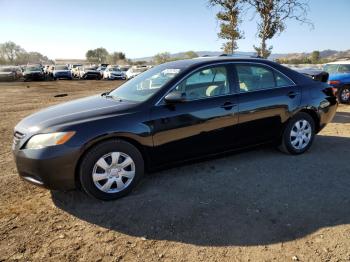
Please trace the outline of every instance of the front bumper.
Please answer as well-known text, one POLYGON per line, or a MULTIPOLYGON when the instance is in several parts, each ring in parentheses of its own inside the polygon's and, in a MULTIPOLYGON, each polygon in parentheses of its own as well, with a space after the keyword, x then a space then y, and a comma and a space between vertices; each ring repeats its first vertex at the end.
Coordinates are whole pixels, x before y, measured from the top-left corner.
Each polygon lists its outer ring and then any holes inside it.
POLYGON ((79 157, 79 148, 71 148, 64 145, 59 146, 49 147, 42 149, 13 149, 13 153, 18 172, 21 178, 33 184, 54 190, 67 190, 75 188, 75 170, 79 157))
POLYGON ((45 76, 44 74, 27 74, 23 76, 25 80, 44 80, 45 76))

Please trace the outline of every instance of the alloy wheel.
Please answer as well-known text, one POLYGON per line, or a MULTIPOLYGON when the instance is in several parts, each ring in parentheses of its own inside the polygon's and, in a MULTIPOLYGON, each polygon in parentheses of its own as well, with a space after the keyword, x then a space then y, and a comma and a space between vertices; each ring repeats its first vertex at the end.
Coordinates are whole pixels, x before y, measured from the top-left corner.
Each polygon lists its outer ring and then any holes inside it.
POLYGON ((341 93, 341 97, 342 101, 344 101, 348 102, 350 99, 350 92, 349 88, 344 88, 341 93))

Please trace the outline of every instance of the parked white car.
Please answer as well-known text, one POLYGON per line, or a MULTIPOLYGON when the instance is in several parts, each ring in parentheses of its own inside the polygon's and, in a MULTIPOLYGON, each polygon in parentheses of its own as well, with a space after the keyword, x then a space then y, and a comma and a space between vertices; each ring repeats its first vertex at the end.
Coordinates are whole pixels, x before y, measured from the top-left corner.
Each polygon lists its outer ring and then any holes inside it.
POLYGON ((131 67, 126 73, 126 75, 127 79, 131 79, 135 77, 145 71, 148 70, 148 67, 144 66, 145 67, 131 67))
POLYGON ((125 80, 126 78, 126 74, 119 69, 119 68, 115 66, 113 67, 109 67, 104 70, 103 75, 103 79, 113 80, 116 79, 121 79, 125 80))

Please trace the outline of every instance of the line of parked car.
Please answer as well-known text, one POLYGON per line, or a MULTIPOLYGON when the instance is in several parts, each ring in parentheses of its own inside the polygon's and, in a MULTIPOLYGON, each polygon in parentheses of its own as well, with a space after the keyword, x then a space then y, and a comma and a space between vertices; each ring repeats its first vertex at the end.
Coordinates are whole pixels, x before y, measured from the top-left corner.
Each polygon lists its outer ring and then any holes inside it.
POLYGON ((32 64, 33 65, 17 66, 8 66, 0 67, 0 80, 7 81, 16 81, 20 80, 29 81, 57 80, 62 79, 66 79, 70 80, 77 79, 92 79, 99 80, 103 79, 108 80, 125 80, 130 79, 147 70, 151 67, 149 66, 127 66, 103 64, 97 65, 70 64, 62 65, 58 64, 54 65, 50 65, 32 64))

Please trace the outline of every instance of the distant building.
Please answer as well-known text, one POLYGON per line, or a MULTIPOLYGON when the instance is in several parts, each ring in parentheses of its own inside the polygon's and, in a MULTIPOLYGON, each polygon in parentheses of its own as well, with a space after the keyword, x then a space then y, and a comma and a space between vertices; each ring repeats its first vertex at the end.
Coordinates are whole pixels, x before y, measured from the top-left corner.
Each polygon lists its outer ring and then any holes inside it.
POLYGON ((90 64, 87 60, 83 59, 55 59, 55 64, 90 64))

